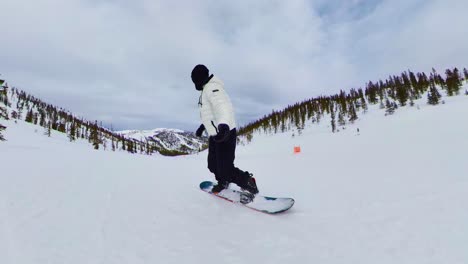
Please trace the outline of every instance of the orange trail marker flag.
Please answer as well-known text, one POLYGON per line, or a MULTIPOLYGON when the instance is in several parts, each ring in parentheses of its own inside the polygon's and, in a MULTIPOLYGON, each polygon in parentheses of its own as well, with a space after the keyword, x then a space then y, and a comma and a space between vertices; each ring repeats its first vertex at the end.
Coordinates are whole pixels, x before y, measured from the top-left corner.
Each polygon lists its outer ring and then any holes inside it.
POLYGON ((301 150, 300 146, 295 146, 294 149, 294 153, 297 154, 301 152, 301 150))

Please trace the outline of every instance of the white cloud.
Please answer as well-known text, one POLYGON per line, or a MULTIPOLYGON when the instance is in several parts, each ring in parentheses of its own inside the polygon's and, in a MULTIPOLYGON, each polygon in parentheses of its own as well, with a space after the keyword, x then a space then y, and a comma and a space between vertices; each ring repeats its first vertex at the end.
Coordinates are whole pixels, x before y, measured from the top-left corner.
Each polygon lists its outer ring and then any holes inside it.
POLYGON ((240 123, 244 124, 271 111, 301 100, 322 94, 331 94, 343 89, 360 86, 369 80, 375 80, 408 69, 426 71, 433 67, 463 67, 468 58, 465 10, 468 6, 465 0, 406 0, 365 1, 361 0, 221 1, 212 0, 196 1, 163 1, 141 0, 136 1, 46 0, 27 1, 1 0, 3 40, 0 44, 0 72, 13 84, 57 105, 65 107, 89 119, 100 119, 119 128, 136 128, 171 127, 191 129, 199 123, 196 105, 198 96, 189 78, 193 65, 203 63, 223 79, 236 107, 240 123))

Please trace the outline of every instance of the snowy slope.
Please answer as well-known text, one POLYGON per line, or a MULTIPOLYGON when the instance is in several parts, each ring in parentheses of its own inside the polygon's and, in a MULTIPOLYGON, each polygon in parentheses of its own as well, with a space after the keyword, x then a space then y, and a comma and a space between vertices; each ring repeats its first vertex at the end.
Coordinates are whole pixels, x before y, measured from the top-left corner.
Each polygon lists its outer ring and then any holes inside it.
POLYGON ((0 143, 0 264, 59 263, 344 263, 468 263, 468 170, 467 166, 468 134, 468 96, 445 98, 446 104, 433 107, 420 102, 420 109, 408 107, 386 117, 382 111, 371 110, 355 124, 337 134, 330 133, 326 125, 307 128, 300 137, 291 137, 290 133, 270 136, 256 135, 252 144, 238 147, 236 165, 255 174, 261 193, 268 195, 289 196, 296 198, 296 204, 288 213, 275 216, 261 214, 208 195, 197 189, 200 181, 213 178, 206 169, 206 151, 197 155, 176 157, 148 156, 90 150, 88 146, 77 142, 72 144, 58 133, 46 138, 32 126, 22 122, 2 121, 8 128, 4 133, 8 141, 0 143), (302 154, 292 154, 295 145, 301 145, 302 154))

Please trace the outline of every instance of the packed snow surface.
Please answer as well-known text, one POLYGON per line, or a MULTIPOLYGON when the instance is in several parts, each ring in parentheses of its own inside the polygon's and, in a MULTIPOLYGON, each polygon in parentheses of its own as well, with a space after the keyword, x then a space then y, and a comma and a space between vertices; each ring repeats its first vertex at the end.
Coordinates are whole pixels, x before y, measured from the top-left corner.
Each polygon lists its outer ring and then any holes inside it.
POLYGON ((252 144, 238 147, 236 165, 255 174, 261 194, 294 198, 297 202, 287 213, 271 216, 250 210, 204 193, 198 187, 201 181, 214 179, 206 167, 206 151, 197 155, 178 157, 148 156, 92 150, 86 142, 69 142, 65 136, 54 132, 51 138, 44 136, 42 130, 25 122, 1 121, 8 127, 4 134, 8 141, 0 143, 0 264, 12 264, 155 263, 383 263, 468 263, 468 96, 456 96, 437 106, 404 107, 391 116, 384 116, 384 110, 372 109, 353 125, 333 134, 325 121, 320 126, 310 126, 299 136, 292 137, 291 132, 277 135, 255 135, 252 144), (293 154, 293 146, 301 146, 301 154, 293 154))

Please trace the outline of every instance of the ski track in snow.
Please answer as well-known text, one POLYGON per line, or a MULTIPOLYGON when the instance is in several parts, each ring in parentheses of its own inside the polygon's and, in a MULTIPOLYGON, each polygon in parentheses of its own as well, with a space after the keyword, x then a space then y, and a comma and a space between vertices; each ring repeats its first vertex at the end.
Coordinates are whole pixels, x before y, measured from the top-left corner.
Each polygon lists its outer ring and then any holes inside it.
POLYGON ((468 263, 468 195, 467 142, 468 128, 468 96, 458 96, 446 99, 446 104, 433 107, 420 102, 420 111, 413 107, 398 109, 393 116, 384 117, 384 111, 371 109, 354 124, 335 134, 330 133, 329 121, 323 120, 319 126, 312 126, 304 130, 302 136, 291 137, 291 133, 269 136, 256 134, 251 144, 238 147, 236 166, 255 173, 261 194, 296 198, 296 204, 289 212, 273 216, 259 213, 208 195, 197 188, 202 180, 214 180, 206 168, 206 152, 190 156, 176 157, 146 156, 92 150, 86 142, 69 143, 65 136, 55 132, 50 139, 35 131, 35 126, 21 122, 1 121, 8 127, 4 134, 8 141, 0 143, 0 160, 2 164, 0 179, 0 264, 65 263, 281 263, 297 262, 306 263, 468 263), (302 154, 292 155, 294 145, 301 145, 302 154))

